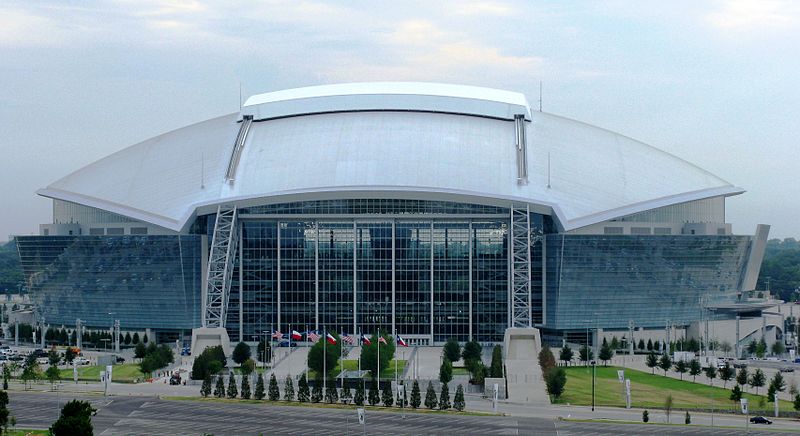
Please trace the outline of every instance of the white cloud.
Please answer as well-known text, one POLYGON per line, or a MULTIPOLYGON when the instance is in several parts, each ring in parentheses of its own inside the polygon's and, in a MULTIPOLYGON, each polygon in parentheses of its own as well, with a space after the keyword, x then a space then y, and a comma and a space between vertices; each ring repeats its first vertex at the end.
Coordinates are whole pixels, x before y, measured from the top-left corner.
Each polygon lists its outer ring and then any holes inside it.
POLYGON ((797 27, 800 17, 800 8, 796 2, 792 2, 772 0, 734 0, 722 3, 720 9, 708 14, 706 18, 711 25, 719 29, 727 31, 746 32, 756 31, 769 32, 781 31, 797 27))
POLYGON ((63 43, 67 33, 53 19, 29 13, 25 11, 13 9, 0 8, 0 46, 22 47, 41 46, 55 46, 63 43))

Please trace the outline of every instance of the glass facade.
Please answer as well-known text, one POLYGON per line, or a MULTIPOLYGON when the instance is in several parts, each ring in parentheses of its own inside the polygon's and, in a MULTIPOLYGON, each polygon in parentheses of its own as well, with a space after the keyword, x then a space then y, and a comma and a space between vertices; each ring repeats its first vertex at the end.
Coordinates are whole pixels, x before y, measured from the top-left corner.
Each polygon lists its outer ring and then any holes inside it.
POLYGON ((546 252, 546 324, 549 329, 566 330, 579 330, 598 326, 602 328, 627 328, 629 320, 633 320, 637 327, 663 328, 667 320, 682 324, 701 319, 700 299, 707 296, 710 301, 730 301, 735 300, 747 259, 751 238, 747 236, 644 236, 622 235, 574 235, 552 234, 545 236, 546 252))
POLYGON ((16 238, 23 268, 29 283, 31 294, 48 324, 74 326, 77 318, 81 318, 84 325, 92 327, 110 327, 115 319, 119 319, 123 328, 190 329, 199 324, 201 300, 201 237, 194 235, 172 236, 22 236, 16 238))

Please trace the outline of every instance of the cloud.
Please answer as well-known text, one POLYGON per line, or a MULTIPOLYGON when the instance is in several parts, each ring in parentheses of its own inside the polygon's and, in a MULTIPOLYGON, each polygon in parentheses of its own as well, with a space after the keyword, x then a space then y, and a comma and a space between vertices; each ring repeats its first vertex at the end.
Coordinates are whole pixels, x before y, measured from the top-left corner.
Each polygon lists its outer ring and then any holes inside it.
POLYGON ((800 20, 800 8, 796 2, 791 2, 772 0, 735 0, 722 3, 721 8, 707 15, 706 21, 716 28, 727 31, 745 32, 758 31, 775 32, 795 28, 800 20))
POLYGON ((22 47, 43 46, 55 46, 63 43, 67 33, 59 26, 57 22, 49 18, 24 11, 16 9, 0 8, 0 46, 22 47))

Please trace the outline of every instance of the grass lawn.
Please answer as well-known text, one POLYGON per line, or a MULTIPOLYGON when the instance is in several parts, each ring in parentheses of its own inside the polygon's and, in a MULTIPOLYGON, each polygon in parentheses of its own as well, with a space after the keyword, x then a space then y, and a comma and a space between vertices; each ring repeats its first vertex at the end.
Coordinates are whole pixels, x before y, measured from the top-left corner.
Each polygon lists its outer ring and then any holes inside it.
MULTIPOLYGON (((264 367, 255 367, 255 372, 259 374, 262 374, 266 372, 266 368, 264 367)), ((234 374, 239 375, 241 375, 241 368, 236 366, 233 370, 234 374)), ((222 373, 227 373, 227 371, 223 369, 222 373)))
POLYGON ((15 430, 9 430, 3 433, 4 435, 13 436, 41 436, 39 435, 45 436, 49 435, 49 430, 41 430, 19 429, 15 430))
POLYGON ((469 371, 466 368, 460 367, 456 368, 453 368, 453 375, 470 375, 469 371))
MULTIPOLYGON (((125 382, 132 383, 136 377, 143 380, 144 376, 139 370, 139 364, 128 363, 128 364, 113 365, 112 376, 112 381, 117 382, 125 382)), ((78 379, 81 381, 91 381, 100 382, 100 372, 106 369, 104 366, 97 366, 86 366, 78 367, 78 379)), ((73 370, 70 368, 60 370, 62 380, 73 380, 73 370)))
MULTIPOLYGON (((709 409, 713 406, 717 410, 738 410, 739 405, 729 400, 731 389, 735 383, 728 381, 726 390, 722 388, 722 380, 716 380, 713 387, 705 384, 691 382, 691 376, 685 377, 683 381, 664 376, 656 371, 655 375, 645 372, 625 368, 625 377, 631 380, 632 407, 651 408, 662 408, 667 395, 673 395, 673 408, 709 409)), ((583 367, 566 367, 567 379, 565 390, 557 404, 590 405, 592 396, 592 377, 591 368, 583 367)), ((617 371, 619 367, 598 367, 596 377, 595 405, 606 406, 625 407, 625 400, 623 386, 618 380, 617 371)), ((762 409, 760 401, 766 396, 745 393, 744 397, 749 399, 751 414, 762 409)), ((780 410, 793 411, 791 401, 780 401, 780 410)), ((763 408, 769 411, 774 410, 771 402, 765 402, 763 408)), ((759 388, 759 394, 766 393, 766 387, 759 388)))
MULTIPOLYGON (((403 375, 407 360, 394 359, 390 361, 389 368, 381 368, 381 378, 395 378, 395 362, 397 362, 397 370, 398 374, 403 375)), ((340 360, 335 369, 330 372, 331 375, 338 375, 343 370, 355 371, 358 370, 358 360, 340 360)), ((309 369, 307 376, 309 379, 313 379, 316 375, 315 371, 309 369)))

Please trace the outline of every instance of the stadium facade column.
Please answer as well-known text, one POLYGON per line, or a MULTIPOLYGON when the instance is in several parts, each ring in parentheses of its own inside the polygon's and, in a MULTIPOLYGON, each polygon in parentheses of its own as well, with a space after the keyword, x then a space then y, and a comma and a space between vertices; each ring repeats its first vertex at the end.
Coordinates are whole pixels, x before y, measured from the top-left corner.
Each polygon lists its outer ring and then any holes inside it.
POLYGON ((357 266, 358 232, 356 221, 354 219, 353 224, 353 329, 354 335, 357 330, 357 296, 357 266))
POLYGON ((277 296, 277 300, 276 319, 278 327, 278 330, 280 330, 281 320, 281 302, 282 304, 281 292, 282 288, 281 283, 281 253, 282 249, 281 242, 281 222, 277 222, 277 230, 276 234, 277 244, 277 277, 276 275, 277 281, 276 288, 277 296))

